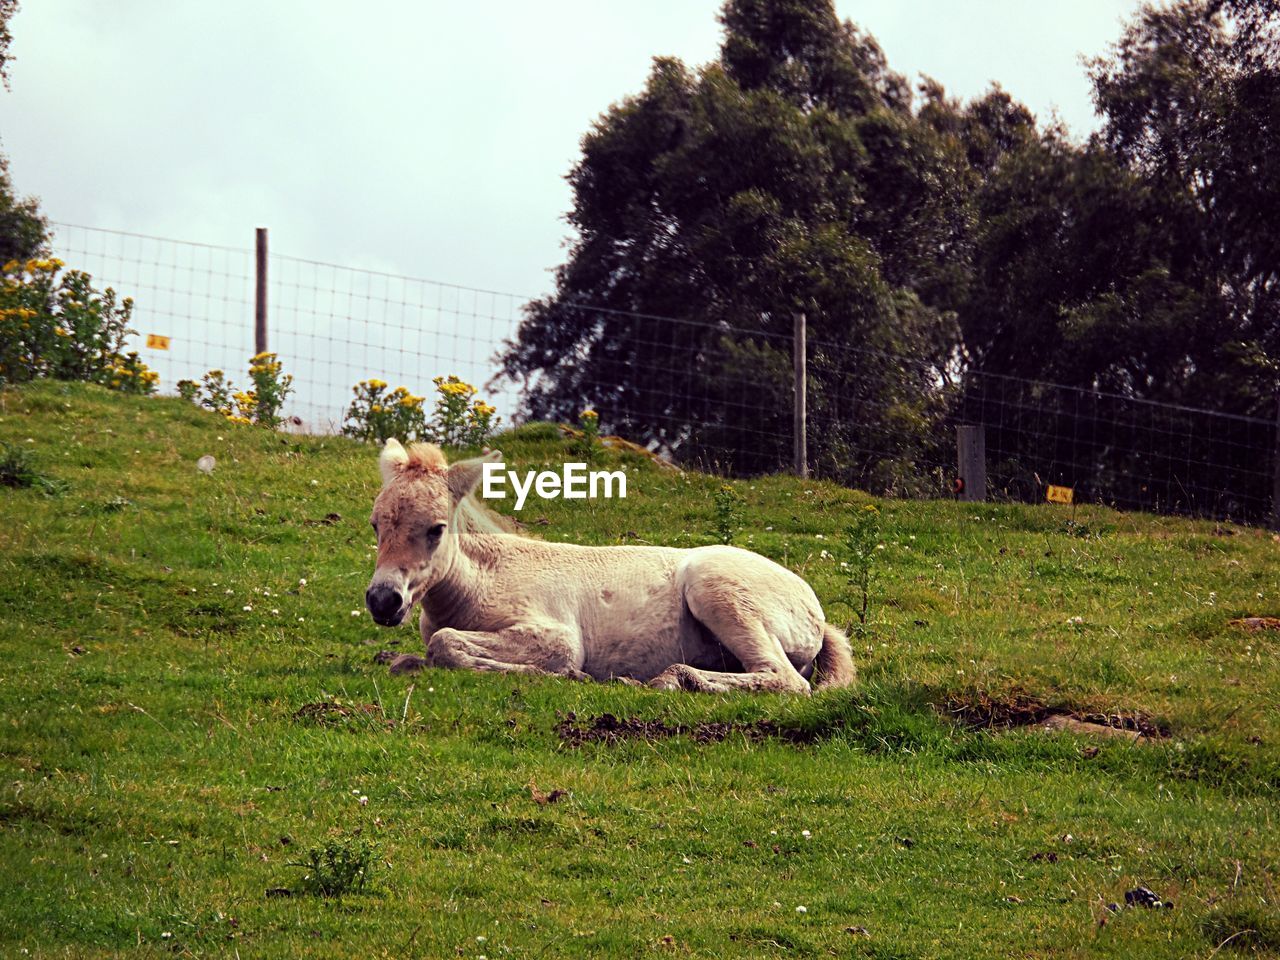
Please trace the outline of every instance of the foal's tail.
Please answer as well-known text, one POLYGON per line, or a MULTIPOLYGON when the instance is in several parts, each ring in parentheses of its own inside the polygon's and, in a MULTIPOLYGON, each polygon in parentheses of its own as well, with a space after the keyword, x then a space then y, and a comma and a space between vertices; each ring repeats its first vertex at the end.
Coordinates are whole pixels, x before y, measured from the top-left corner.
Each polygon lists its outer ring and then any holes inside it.
POLYGON ((850 645, 844 633, 830 624, 824 624, 823 635, 823 643, 816 659, 816 688, 850 686, 856 680, 856 669, 853 663, 850 645))

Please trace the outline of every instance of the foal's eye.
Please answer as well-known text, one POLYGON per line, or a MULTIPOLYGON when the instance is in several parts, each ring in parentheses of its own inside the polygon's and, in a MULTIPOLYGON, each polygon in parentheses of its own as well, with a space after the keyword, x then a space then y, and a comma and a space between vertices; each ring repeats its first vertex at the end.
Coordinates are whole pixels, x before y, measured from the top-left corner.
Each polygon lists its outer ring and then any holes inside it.
POLYGON ((445 531, 446 525, 442 523, 431 526, 427 532, 428 539, 434 541, 439 540, 445 531))

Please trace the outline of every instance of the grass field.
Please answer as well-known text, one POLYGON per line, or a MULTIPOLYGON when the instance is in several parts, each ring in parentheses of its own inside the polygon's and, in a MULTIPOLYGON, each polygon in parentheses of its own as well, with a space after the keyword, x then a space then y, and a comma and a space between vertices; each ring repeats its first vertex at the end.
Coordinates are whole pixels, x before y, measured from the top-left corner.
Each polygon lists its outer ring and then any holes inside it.
MULTIPOLYGON (((854 637, 859 686, 810 698, 690 695, 545 679, 436 671, 395 678, 373 660, 379 650, 417 650, 416 627, 380 631, 361 608, 373 557, 368 512, 378 484, 374 450, 338 438, 284 437, 230 424, 172 399, 128 399, 85 386, 45 383, 0 393, 0 439, 26 452, 63 493, 0 486, 0 956, 482 957, 1202 957, 1280 954, 1280 675, 1276 631, 1234 627, 1233 618, 1280 615, 1277 540, 1267 531, 1081 507, 1073 526, 1069 507, 884 501, 868 630, 854 637), (311 847, 377 844, 366 889, 338 898, 306 893, 300 862, 311 847), (1106 716, 1153 733, 1143 739, 978 728, 1054 712, 1106 716), (1106 908, 1141 884, 1173 903, 1172 909, 1106 908), (219 460, 211 476, 194 469, 203 453, 219 460)), ((746 506, 737 540, 804 574, 836 622, 849 623, 843 530, 868 496, 819 482, 777 477, 734 483, 746 506)), ((683 546, 712 542, 715 478, 664 471, 632 458, 627 501, 531 501, 522 514, 534 536, 587 543, 646 542, 683 546)), ((561 463, 567 450, 553 428, 533 425, 497 442, 521 468, 561 463)))

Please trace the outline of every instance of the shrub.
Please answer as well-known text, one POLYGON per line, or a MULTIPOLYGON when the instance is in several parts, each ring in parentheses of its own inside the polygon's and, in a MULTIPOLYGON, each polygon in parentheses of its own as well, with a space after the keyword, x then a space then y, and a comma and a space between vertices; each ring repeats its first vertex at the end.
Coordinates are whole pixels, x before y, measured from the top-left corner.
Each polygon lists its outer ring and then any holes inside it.
POLYGON ((293 376, 283 374, 283 366, 274 353, 264 352, 250 358, 249 374, 254 388, 250 390, 238 390, 221 369, 209 370, 199 383, 189 380, 179 381, 176 386, 181 397, 220 414, 230 422, 247 425, 254 424, 274 429, 282 422, 280 411, 284 402, 292 392, 293 376))
POLYGON ((134 302, 129 297, 120 302, 111 287, 99 292, 93 287, 90 275, 81 271, 62 271, 63 261, 51 258, 7 262, 0 270, 0 384, 27 381, 43 377, 99 383, 110 388, 138 394, 152 394, 158 385, 159 375, 147 367, 136 352, 124 353, 126 338, 137 333, 129 327, 134 302))
POLYGON ((376 378, 360 381, 353 389, 355 396, 347 411, 342 430, 345 435, 366 441, 383 442, 392 436, 408 440, 423 439, 428 435, 423 407, 424 397, 415 396, 402 386, 389 390, 386 382, 376 378))
POLYGON ((482 445, 497 427, 496 408, 482 400, 475 398, 477 389, 454 375, 433 378, 438 395, 431 425, 431 438, 440 445, 457 447, 482 445))
POLYGON ((445 446, 478 446, 488 439, 499 423, 495 407, 475 397, 476 388, 454 376, 434 378, 437 394, 435 408, 428 422, 423 405, 426 398, 413 395, 403 385, 390 390, 386 381, 375 378, 362 381, 353 388, 354 398, 347 411, 342 428, 344 435, 368 441, 382 442, 392 437, 408 440, 429 440, 445 446))

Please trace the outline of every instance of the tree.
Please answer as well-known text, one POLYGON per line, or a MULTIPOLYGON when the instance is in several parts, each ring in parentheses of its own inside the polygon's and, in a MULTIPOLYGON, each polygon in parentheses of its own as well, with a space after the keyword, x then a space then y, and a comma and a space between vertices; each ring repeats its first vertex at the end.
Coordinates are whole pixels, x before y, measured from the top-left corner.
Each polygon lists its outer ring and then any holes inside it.
POLYGON ((1151 189, 1153 201, 1152 221, 1163 224, 1170 240, 1168 274, 1179 290, 1193 292, 1201 337, 1187 337, 1183 381, 1166 383, 1166 393, 1191 394, 1202 405, 1222 405, 1239 412, 1270 412, 1278 382, 1276 361, 1280 356, 1280 230, 1273 213, 1280 201, 1280 55, 1276 40, 1276 4, 1271 0, 1187 0, 1165 7, 1145 6, 1109 54, 1090 63, 1096 105, 1106 118, 1101 142, 1151 189))
POLYGON ((9 82, 8 66, 13 58, 9 50, 12 38, 9 28, 9 22, 16 13, 19 6, 19 0, 0 0, 0 78, 8 89, 9 82))
POLYGON ((878 442, 816 430, 811 443, 816 459, 845 477, 890 487, 913 475, 912 458, 930 442, 937 384, 955 339, 940 335, 951 319, 909 285, 926 287, 947 261, 946 245, 927 230, 949 222, 943 172, 949 161, 942 139, 912 116, 906 84, 888 69, 875 41, 836 19, 830 0, 729 0, 722 13, 725 36, 719 60, 695 72, 673 59, 656 59, 644 91, 612 107, 583 139, 581 158, 569 176, 575 201, 568 220, 578 233, 550 297, 529 305, 521 329, 503 357, 504 375, 523 383, 527 414, 566 419, 587 403, 599 410, 605 426, 680 454, 747 471, 777 469, 789 460, 790 339, 793 313, 806 312, 813 351, 810 390, 814 409, 841 409, 878 442))
MULTIPOLYGON (((25 260, 41 254, 47 250, 48 224, 39 212, 38 203, 34 198, 22 198, 17 195, 10 178, 7 159, 0 152, 0 264, 15 260, 25 260)), ((8 66, 12 58, 9 52, 10 39, 9 22, 18 9, 18 0, 0 0, 0 78, 7 88, 9 83, 8 66)))

